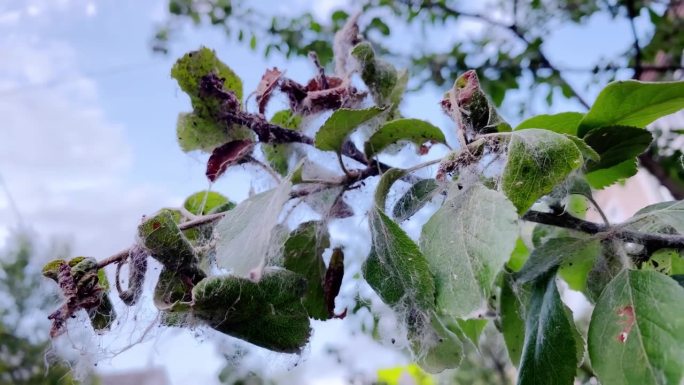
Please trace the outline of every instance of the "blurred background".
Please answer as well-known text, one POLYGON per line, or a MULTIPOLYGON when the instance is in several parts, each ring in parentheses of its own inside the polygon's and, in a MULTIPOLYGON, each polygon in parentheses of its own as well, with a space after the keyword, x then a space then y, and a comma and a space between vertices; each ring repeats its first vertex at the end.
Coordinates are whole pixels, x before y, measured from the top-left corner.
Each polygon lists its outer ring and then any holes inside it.
MULTIPOLYGON (((411 71, 410 90, 401 107, 404 115, 424 119, 442 128, 455 145, 451 122, 437 104, 458 74, 475 67, 484 87, 505 118, 513 125, 534 114, 585 110, 609 81, 625 79, 664 81, 681 78, 684 41, 684 2, 672 0, 390 1, 299 0, 271 1, 189 0, 0 0, 0 248, 0 384, 69 384, 76 378, 100 384, 332 384, 409 383, 509 384, 514 376, 501 341, 485 332, 479 352, 470 352, 458 373, 447 373, 439 378, 421 377, 402 350, 373 342, 377 321, 370 312, 317 324, 311 345, 301 357, 285 357, 201 331, 157 328, 152 300, 119 316, 121 324, 110 336, 96 336, 86 329, 69 335, 68 340, 53 344, 47 339, 49 324, 46 317, 57 302, 54 287, 39 275, 41 264, 52 258, 79 254, 104 258, 132 244, 140 217, 167 206, 179 206, 187 195, 207 188, 204 154, 183 154, 175 140, 176 116, 190 109, 189 101, 168 74, 177 56, 205 45, 211 48, 243 79, 246 95, 254 90, 266 68, 286 69, 288 77, 305 82, 315 70, 306 55, 313 50, 330 69, 332 35, 353 14, 362 10, 361 31, 390 62, 411 71)), ((622 221, 647 204, 684 197, 684 122, 681 112, 656 122, 651 129, 657 141, 640 159, 639 173, 627 183, 615 185, 595 196, 612 221, 622 221)), ((211 188, 238 202, 246 198, 252 185, 248 174, 236 169, 211 188)), ((351 304, 360 288, 348 282, 343 291, 351 304)), ((347 231, 347 241, 353 240, 360 228, 347 231)))

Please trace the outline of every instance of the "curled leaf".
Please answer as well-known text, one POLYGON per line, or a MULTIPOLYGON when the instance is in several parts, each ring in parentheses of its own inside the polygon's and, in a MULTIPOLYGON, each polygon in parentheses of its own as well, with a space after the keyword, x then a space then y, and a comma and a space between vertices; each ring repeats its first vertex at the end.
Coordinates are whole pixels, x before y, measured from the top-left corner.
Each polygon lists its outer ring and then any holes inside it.
POLYGON ((255 143, 250 140, 235 140, 227 143, 215 149, 214 150, 207 163, 206 175, 209 180, 213 182, 224 173, 229 166, 241 163, 250 155, 254 147, 255 143))
POLYGON ((268 69, 262 77, 260 82, 257 87, 256 92, 256 100, 258 104, 259 113, 263 114, 270 98, 272 93, 277 86, 282 76, 282 72, 276 67, 272 69, 268 69))

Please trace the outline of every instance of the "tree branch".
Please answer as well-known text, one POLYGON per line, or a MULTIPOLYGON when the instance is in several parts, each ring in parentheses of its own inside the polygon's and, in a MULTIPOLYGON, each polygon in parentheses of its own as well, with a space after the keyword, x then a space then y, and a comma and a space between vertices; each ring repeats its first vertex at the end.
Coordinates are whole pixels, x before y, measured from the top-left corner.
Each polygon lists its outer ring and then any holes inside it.
POLYGON ((615 226, 610 226, 587 221, 575 217, 566 212, 559 214, 534 211, 529 211, 521 217, 524 220, 559 227, 570 229, 586 233, 592 235, 600 235, 604 238, 609 238, 616 237, 631 242, 640 244, 652 251, 665 248, 684 249, 684 235, 676 235, 653 233, 647 233, 625 228, 619 225, 615 226))

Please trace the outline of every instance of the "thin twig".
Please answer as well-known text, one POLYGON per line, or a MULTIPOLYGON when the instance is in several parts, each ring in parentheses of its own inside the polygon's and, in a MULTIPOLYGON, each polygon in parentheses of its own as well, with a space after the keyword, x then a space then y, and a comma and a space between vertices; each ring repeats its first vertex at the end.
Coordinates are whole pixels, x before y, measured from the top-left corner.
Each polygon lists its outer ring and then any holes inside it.
POLYGON ((589 197, 586 197, 589 201, 594 207, 597 211, 601 217, 605 225, 609 226, 610 224, 609 220, 600 206, 595 200, 592 196, 587 196, 589 197))

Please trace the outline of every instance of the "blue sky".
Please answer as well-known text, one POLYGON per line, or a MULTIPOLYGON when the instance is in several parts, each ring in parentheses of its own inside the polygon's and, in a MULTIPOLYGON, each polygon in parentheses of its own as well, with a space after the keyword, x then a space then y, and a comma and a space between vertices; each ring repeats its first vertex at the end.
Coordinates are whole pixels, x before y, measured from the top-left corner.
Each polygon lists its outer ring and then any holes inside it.
MULTIPOLYGON (((175 123, 178 113, 189 110, 189 102, 168 74, 176 56, 202 45, 210 47, 243 78, 246 94, 255 88, 264 70, 271 66, 287 67, 288 76, 302 80, 310 76, 312 68, 305 60, 297 59, 286 65, 283 58, 275 56, 267 59, 245 47, 227 41, 221 31, 189 29, 173 43, 171 56, 152 54, 149 43, 156 23, 164 18, 166 1, 106 0, 0 0, 0 173, 17 206, 15 211, 6 195, 0 193, 0 244, 11 228, 21 221, 35 229, 45 239, 57 236, 71 241, 75 253, 104 257, 128 246, 134 239, 134 230, 141 216, 165 206, 179 204, 185 196, 207 187, 202 155, 182 153, 175 142, 175 123)), ((586 27, 564 26, 550 36, 544 49, 552 60, 562 66, 583 67, 602 56, 610 57, 629 48, 629 25, 595 17, 586 27)), ((168 343, 153 341, 113 359, 107 358, 100 367, 112 369, 166 363, 176 383, 199 378, 179 366, 190 352, 206 358, 206 380, 210 382, 222 362, 213 355, 213 350, 186 333, 176 338, 188 351, 174 352, 168 343)), ((444 90, 429 89, 425 92, 408 96, 403 107, 405 115, 427 119, 448 131, 452 123, 440 112, 438 101, 444 90)), ((305 0, 269 1, 259 5, 274 12, 294 12, 313 6, 315 15, 325 16, 338 5, 354 10, 343 1, 321 1, 311 5, 305 0)), ((230 172, 214 188, 237 200, 245 199, 249 190, 249 181, 243 173, 230 172)), ((324 336, 344 336, 342 324, 334 322, 316 337, 309 353, 312 357, 325 349, 324 336)), ((560 101, 548 111, 581 109, 574 103, 560 101)), ((384 365, 402 361, 395 351, 386 362, 375 362, 384 365)), ((598 87, 592 87, 587 94, 590 101, 596 94, 598 87)), ((371 343, 360 337, 354 337, 361 347, 371 343)), ((581 85, 584 80, 580 75, 571 79, 581 85)), ((462 25, 462 31, 471 31, 472 26, 462 25)), ((398 30, 398 37, 411 32, 398 30)), ((516 97, 528 97, 524 90, 516 97)), ((318 369, 319 379, 327 375, 318 369)))

